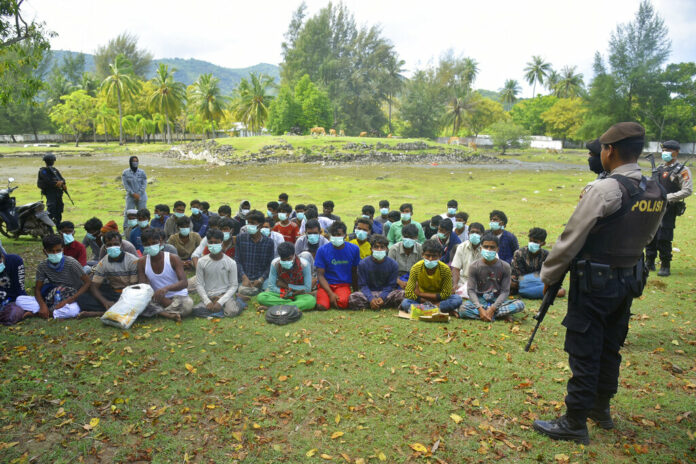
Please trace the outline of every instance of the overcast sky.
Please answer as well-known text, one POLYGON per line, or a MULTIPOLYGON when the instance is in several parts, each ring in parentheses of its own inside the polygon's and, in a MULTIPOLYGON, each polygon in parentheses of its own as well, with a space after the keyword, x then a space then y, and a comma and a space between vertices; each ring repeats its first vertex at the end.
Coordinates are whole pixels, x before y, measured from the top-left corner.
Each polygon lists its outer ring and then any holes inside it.
MULTIPOLYGON (((524 81, 523 68, 533 55, 541 55, 557 69, 575 64, 588 82, 592 75, 592 63, 595 50, 606 56, 608 39, 617 24, 632 21, 639 4, 639 0, 493 0, 483 1, 461 0, 344 0, 345 4, 355 16, 359 24, 378 24, 406 64, 407 74, 436 62, 438 57, 447 50, 477 59, 480 72, 474 87, 497 91, 508 78, 517 79, 523 87, 523 96, 531 96, 532 90, 524 81)), ((202 0, 195 2, 187 0, 25 0, 26 15, 45 22, 58 36, 52 40, 52 48, 92 53, 95 49, 125 30, 139 37, 139 46, 152 52, 155 58, 194 58, 233 68, 246 67, 262 62, 278 64, 281 60, 281 43, 292 14, 301 2, 292 0, 202 0)), ((653 4, 667 23, 673 46, 670 62, 696 61, 696 0, 653 0, 653 4)), ((308 15, 313 15, 328 3, 324 0, 307 0, 308 15)))

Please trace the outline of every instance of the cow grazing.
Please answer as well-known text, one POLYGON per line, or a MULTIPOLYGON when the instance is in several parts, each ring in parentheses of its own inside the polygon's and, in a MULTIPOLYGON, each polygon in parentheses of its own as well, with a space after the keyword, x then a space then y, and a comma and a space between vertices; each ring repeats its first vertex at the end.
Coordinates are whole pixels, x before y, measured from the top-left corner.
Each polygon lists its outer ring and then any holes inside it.
POLYGON ((365 137, 367 136, 367 132, 365 131, 361 132, 360 132, 359 136, 361 137, 365 137))
POLYGON ((334 136, 334 138, 337 134, 335 129, 330 129, 329 134, 330 136, 334 136))

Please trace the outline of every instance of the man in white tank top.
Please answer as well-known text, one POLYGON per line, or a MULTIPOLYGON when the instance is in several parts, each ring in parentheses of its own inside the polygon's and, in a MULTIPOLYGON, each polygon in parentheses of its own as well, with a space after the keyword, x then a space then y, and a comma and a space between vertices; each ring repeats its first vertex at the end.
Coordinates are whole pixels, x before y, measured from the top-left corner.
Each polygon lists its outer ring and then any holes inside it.
POLYGON ((177 321, 191 314, 194 301, 188 296, 188 282, 181 259, 177 255, 162 251, 164 246, 156 229, 147 228, 143 231, 141 239, 144 249, 144 256, 138 260, 138 283, 147 283, 153 288, 154 294, 150 303, 142 314, 145 318, 157 315, 177 321))

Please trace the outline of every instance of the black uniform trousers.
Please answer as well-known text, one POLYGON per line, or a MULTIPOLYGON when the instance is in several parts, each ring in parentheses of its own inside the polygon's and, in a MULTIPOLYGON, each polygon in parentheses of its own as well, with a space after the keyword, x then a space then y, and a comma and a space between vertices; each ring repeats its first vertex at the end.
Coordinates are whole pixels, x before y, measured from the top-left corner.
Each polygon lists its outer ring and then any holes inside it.
POLYGON ((649 261, 654 261, 659 251, 660 262, 668 264, 672 259, 672 244, 676 220, 675 207, 668 205, 667 210, 663 218, 659 228, 652 241, 647 246, 645 251, 646 257, 649 261))
POLYGON ((56 189, 48 189, 43 193, 46 197, 46 204, 49 215, 57 227, 62 220, 62 214, 64 210, 63 195, 63 191, 56 189))
POLYGON ((617 391, 619 371, 621 361, 620 348, 623 344, 627 335, 630 316, 630 309, 634 295, 630 288, 635 288, 635 277, 615 277, 606 281, 603 287, 581 291, 577 276, 572 272, 569 293, 568 312, 563 322, 566 329, 565 350, 569 355, 569 364, 573 375, 567 386, 567 395, 565 399, 567 409, 578 417, 587 416, 587 412, 593 408, 597 397, 611 398, 617 391))

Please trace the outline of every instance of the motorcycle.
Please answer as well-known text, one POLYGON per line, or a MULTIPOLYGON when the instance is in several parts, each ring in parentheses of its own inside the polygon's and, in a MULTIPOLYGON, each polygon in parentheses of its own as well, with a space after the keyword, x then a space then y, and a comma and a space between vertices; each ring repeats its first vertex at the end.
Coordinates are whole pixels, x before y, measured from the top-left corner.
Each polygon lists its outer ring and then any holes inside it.
POLYGON ((0 189, 0 233, 9 238, 17 238, 21 235, 30 235, 35 238, 40 238, 46 235, 53 233, 53 228, 56 226, 49 216, 43 201, 39 201, 32 203, 16 207, 16 199, 9 195, 19 187, 11 187, 10 183, 14 182, 14 178, 10 177, 8 180, 8 185, 6 189, 0 189))

